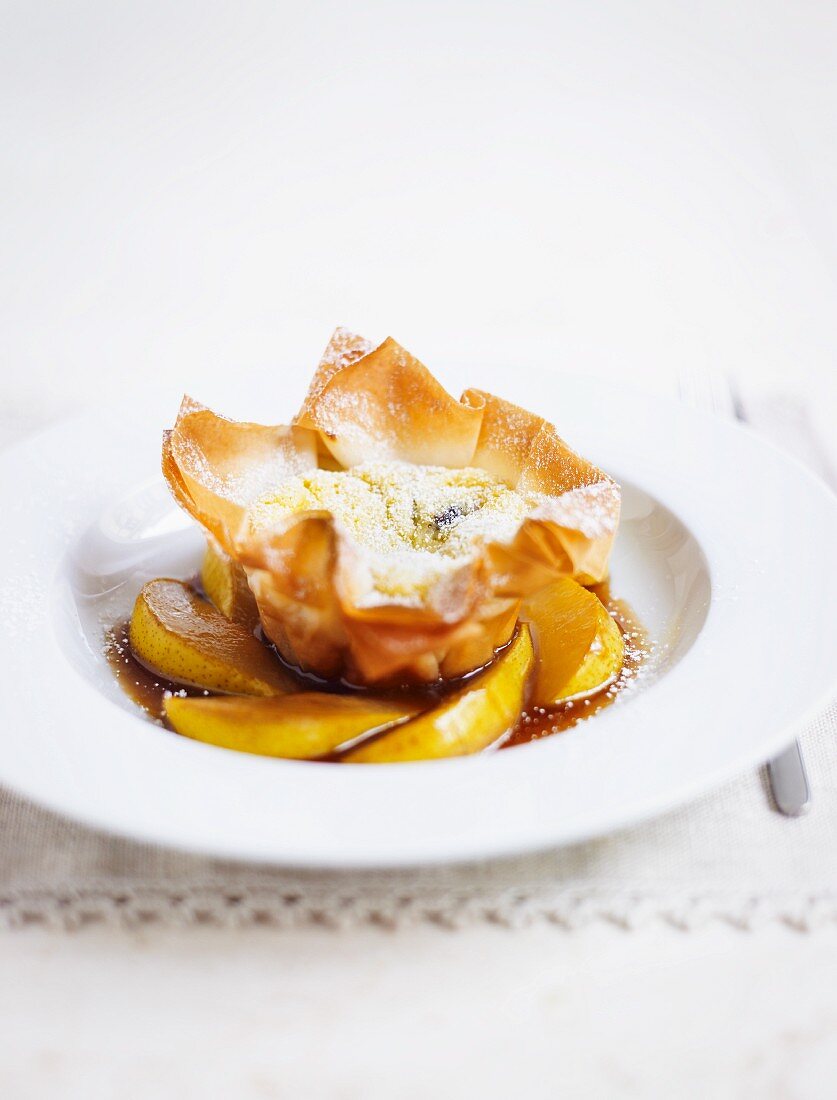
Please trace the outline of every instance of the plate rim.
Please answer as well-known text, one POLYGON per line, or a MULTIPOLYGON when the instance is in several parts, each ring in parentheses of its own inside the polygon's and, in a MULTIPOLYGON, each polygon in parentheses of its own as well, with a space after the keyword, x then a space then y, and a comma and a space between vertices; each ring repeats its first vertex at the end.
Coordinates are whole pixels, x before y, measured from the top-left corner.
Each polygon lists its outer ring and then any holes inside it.
MULTIPOLYGON (((43 797, 43 791, 9 777, 4 764, 4 747, 0 741, 0 780, 21 795, 94 828, 131 839, 138 839, 198 854, 278 866, 347 869, 402 867, 468 861, 483 858, 500 858, 588 840, 649 819, 685 803, 771 756, 787 745, 834 698, 837 682, 836 673, 795 717, 753 748, 653 799, 644 798, 642 808, 616 809, 595 825, 564 829, 558 837, 544 835, 539 842, 511 839, 506 846, 494 840, 488 847, 475 837, 457 844, 457 838, 450 839, 446 848, 398 855, 379 852, 346 854, 275 852, 253 849, 235 842, 223 846, 184 835, 173 837, 170 830, 151 819, 142 824, 120 825, 103 809, 80 808, 72 798, 43 797)), ((773 455, 776 461, 796 475, 837 514, 837 498, 829 486, 803 463, 747 428, 643 394, 641 398, 694 424, 712 425, 707 432, 747 441, 746 446, 773 455)), ((89 414, 62 421, 0 452, 0 472, 52 437, 89 421, 89 414)), ((454 771, 497 767, 500 758, 489 753, 481 757, 385 767, 446 769, 452 776, 454 771)), ((144 720, 128 713, 87 684, 86 689, 132 725, 144 720)), ((614 707, 596 716, 596 727, 613 724, 621 708, 614 707)), ((269 765, 310 769, 311 763, 245 758, 269 765)), ((528 754, 532 757, 546 746, 549 740, 515 748, 514 755, 528 754)), ((208 746, 194 746, 200 750, 238 757, 242 756, 208 746)), ((698 542, 712 569, 713 555, 708 547, 698 542)), ((711 617, 716 595, 713 584, 707 623, 711 617)), ((675 510, 680 520, 692 527, 683 511, 675 510)), ((57 575, 51 578, 49 588, 58 579, 57 575)), ((80 684, 84 679, 73 669, 80 684)), ((582 389, 590 384, 581 379, 582 389)), ((676 668, 665 679, 675 676, 676 668)))

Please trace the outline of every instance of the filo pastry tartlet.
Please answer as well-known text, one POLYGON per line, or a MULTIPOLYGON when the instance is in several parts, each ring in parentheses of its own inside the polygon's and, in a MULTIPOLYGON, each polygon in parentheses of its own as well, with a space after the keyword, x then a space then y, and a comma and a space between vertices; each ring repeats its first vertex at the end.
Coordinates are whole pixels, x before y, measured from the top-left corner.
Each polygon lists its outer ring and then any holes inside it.
POLYGON ((230 421, 185 397, 174 428, 164 436, 163 471, 176 500, 204 527, 214 548, 246 575, 265 633, 289 664, 320 676, 360 684, 423 683, 460 676, 486 664, 513 635, 522 599, 562 575, 589 585, 604 580, 619 517, 620 489, 609 476, 571 450, 546 420, 490 394, 469 388, 457 402, 419 361, 390 338, 377 345, 339 328, 325 351, 302 408, 291 425, 273 427, 230 421))

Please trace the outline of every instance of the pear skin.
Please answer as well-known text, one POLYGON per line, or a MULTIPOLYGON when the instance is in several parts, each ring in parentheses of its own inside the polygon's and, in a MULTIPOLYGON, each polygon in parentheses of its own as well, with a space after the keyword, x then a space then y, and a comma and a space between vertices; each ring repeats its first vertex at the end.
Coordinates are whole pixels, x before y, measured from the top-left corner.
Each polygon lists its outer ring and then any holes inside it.
POLYGON ((261 696, 278 695, 294 690, 293 682, 270 651, 245 627, 229 620, 207 601, 202 599, 185 583, 171 579, 159 579, 147 582, 137 598, 130 623, 129 638, 132 651, 139 661, 162 676, 175 682, 212 691, 261 696))

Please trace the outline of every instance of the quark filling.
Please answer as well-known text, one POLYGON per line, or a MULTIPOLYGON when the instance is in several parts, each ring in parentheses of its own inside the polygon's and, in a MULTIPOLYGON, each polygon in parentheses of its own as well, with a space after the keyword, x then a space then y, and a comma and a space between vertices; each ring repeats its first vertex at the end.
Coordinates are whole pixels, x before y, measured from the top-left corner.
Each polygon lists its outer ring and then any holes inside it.
POLYGON ((389 602, 421 607, 433 585, 468 561, 482 543, 512 540, 533 503, 484 470, 476 468, 453 469, 396 462, 379 462, 355 466, 345 471, 316 470, 289 479, 277 489, 263 496, 251 506, 249 517, 254 530, 274 527, 296 512, 323 510, 332 513, 339 528, 356 550, 354 599, 362 606, 389 602))

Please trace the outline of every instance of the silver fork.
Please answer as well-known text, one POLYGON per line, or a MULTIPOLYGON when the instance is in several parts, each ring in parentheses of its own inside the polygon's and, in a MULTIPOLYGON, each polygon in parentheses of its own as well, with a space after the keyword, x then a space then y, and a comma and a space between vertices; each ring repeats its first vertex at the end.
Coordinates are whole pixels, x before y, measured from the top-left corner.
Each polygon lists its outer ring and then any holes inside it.
MULTIPOLYGON (((773 806, 781 814, 791 817, 799 816, 808 810, 811 799, 809 783, 801 748, 798 741, 794 741, 789 747, 767 762, 766 768, 773 806)), ((681 371, 679 378, 680 397, 684 403, 745 423, 749 422, 744 404, 731 379, 719 372, 686 368, 681 371)))

